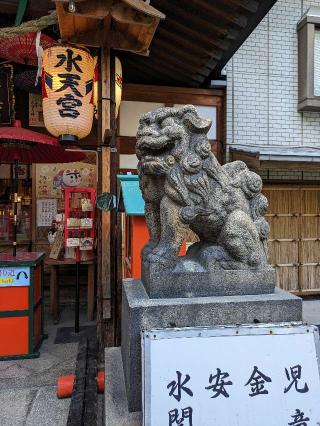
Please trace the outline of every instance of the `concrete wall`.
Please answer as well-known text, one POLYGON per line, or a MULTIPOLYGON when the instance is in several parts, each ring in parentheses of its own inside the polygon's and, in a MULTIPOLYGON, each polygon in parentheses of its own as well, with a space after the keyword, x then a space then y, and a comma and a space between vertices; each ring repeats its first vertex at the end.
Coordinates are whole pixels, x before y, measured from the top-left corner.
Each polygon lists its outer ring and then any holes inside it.
POLYGON ((298 94, 298 79, 297 70, 298 62, 296 25, 304 12, 311 6, 320 6, 320 0, 278 0, 272 9, 233 57, 227 65, 227 142, 229 146, 234 143, 260 145, 258 144, 293 146, 320 146, 320 112, 305 112, 301 113, 297 112, 298 94))

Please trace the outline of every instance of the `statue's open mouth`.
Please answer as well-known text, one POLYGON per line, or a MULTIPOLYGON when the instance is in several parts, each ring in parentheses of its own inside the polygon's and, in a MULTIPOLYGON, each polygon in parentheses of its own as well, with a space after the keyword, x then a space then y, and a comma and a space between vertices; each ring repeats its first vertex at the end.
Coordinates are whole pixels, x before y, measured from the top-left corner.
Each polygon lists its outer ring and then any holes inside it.
POLYGON ((142 155, 144 159, 144 161, 157 160, 155 159, 163 158, 170 154, 171 151, 174 147, 174 143, 168 139, 166 144, 162 144, 152 145, 142 142, 144 141, 138 140, 137 147, 142 155))
POLYGON ((170 139, 165 135, 160 135, 157 137, 147 135, 145 136, 143 135, 139 136, 138 134, 137 143, 137 148, 142 151, 148 149, 153 151, 158 152, 163 149, 167 149, 168 145, 172 144, 172 140, 170 139))

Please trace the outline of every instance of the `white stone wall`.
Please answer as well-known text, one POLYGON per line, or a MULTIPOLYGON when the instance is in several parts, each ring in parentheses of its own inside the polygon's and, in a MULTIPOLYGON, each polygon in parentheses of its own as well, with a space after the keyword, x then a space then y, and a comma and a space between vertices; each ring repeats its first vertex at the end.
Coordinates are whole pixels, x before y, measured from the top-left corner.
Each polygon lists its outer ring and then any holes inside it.
POLYGON ((298 96, 297 53, 297 38, 296 25, 304 12, 311 6, 320 6, 320 0, 278 0, 271 10, 232 58, 227 66, 227 146, 234 143, 247 144, 258 144, 292 146, 320 146, 320 112, 307 112, 301 113, 297 111, 298 96))

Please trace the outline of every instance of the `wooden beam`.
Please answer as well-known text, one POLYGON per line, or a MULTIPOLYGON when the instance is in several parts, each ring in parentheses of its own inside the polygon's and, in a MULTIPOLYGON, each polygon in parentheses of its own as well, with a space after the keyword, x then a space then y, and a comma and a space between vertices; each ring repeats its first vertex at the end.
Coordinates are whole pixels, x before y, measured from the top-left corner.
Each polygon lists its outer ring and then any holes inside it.
POLYGON ((138 64, 134 62, 129 60, 130 61, 127 60, 125 64, 126 65, 127 64, 130 69, 130 73, 135 72, 140 75, 139 81, 142 80, 144 80, 149 77, 150 79, 154 81, 155 75, 153 70, 146 67, 141 64, 138 64))
POLYGON ((73 16, 80 16, 88 18, 99 19, 104 19, 110 12, 112 6, 113 0, 88 0, 90 1, 76 2, 76 8, 75 12, 71 12, 73 16))
MULTIPOLYGON (((180 60, 184 62, 194 66, 199 67, 199 62, 204 62, 210 58, 207 54, 203 56, 197 52, 193 55, 186 47, 177 47, 176 38, 173 46, 172 41, 170 42, 162 38, 158 38, 153 41, 152 47, 156 50, 158 48, 166 52, 170 52, 171 55, 180 60)), ((210 70, 212 68, 207 68, 210 70)))
POLYGON ((58 21, 61 37, 66 39, 72 36, 75 32, 75 19, 73 15, 67 13, 65 10, 63 3, 58 2, 60 3, 56 3, 56 8, 58 19, 58 21))
MULTIPOLYGON (((212 71, 209 69, 207 69, 207 73, 204 69, 202 72, 199 72, 199 62, 197 66, 182 59, 179 59, 179 57, 175 55, 173 55, 165 50, 161 49, 158 49, 155 54, 158 58, 160 58, 164 59, 166 64, 171 64, 179 69, 183 69, 190 72, 189 76, 190 75, 192 75, 198 72, 199 74, 205 76, 205 77, 212 71)), ((153 58, 153 54, 149 57, 153 58)))
POLYGON ((233 161, 239 160, 245 162, 249 168, 256 170, 312 170, 319 169, 320 163, 310 162, 288 161, 261 161, 259 158, 259 154, 237 151, 231 151, 231 156, 233 161))
MULTIPOLYGON (((1 13, 4 14, 15 14, 17 11, 17 1, 15 0, 9 0, 5 1, 1 1, 1 13)), ((13 25, 11 21, 10 24, 11 25, 13 25)), ((9 22, 8 25, 9 26, 9 22)))
POLYGON ((123 87, 122 100, 149 102, 159 102, 167 104, 185 104, 192 103, 196 105, 214 106, 218 108, 221 106, 221 99, 224 95, 224 91, 215 89, 204 89, 181 87, 159 86, 135 84, 124 84, 123 87))
POLYGON ((230 42, 221 38, 221 37, 209 35, 207 32, 200 32, 193 27, 189 26, 185 23, 179 22, 173 19, 167 18, 164 25, 168 29, 175 34, 180 32, 182 35, 191 40, 195 43, 197 42, 202 43, 205 45, 216 47, 224 51, 229 50, 230 42))
POLYGON ((145 65, 143 64, 139 64, 138 61, 131 61, 127 59, 128 64, 132 63, 132 65, 136 68, 141 70, 142 76, 145 69, 149 69, 148 68, 152 70, 161 76, 166 76, 170 78, 172 80, 179 80, 187 84, 187 85, 190 84, 190 75, 188 74, 182 73, 176 70, 174 67, 170 66, 163 68, 161 63, 157 65, 156 61, 149 62, 145 65), (175 75, 177 78, 175 79, 175 75))
POLYGON ((123 88, 123 99, 128 100, 127 97, 133 97, 138 96, 148 89, 148 92, 154 92, 160 95, 165 92, 174 96, 181 94, 192 96, 199 96, 199 95, 208 97, 210 99, 213 97, 219 97, 224 95, 224 91, 219 89, 203 89, 183 87, 162 86, 150 85, 146 86, 142 84, 132 84, 124 83, 123 88))
POLYGON ((237 27, 242 28, 246 26, 248 20, 246 16, 241 14, 236 13, 234 9, 232 10, 228 9, 226 2, 224 2, 224 7, 220 6, 215 2, 209 2, 205 0, 197 0, 197 7, 201 8, 205 12, 206 12, 215 19, 221 19, 237 27))
POLYGON ((310 162, 292 162, 286 161, 261 161, 261 170, 319 170, 320 166, 320 163, 310 162))
POLYGON ((140 54, 141 55, 148 56, 149 51, 148 51, 156 26, 152 25, 148 27, 144 27, 143 31, 138 27, 128 26, 126 31, 124 30, 123 25, 119 24, 113 25, 113 31, 109 35, 109 46, 114 49, 119 50, 123 50, 131 52, 140 54))
POLYGON ((164 15, 155 9, 151 7, 154 13, 146 13, 140 10, 140 6, 137 10, 137 3, 130 5, 123 2, 118 2, 116 3, 111 0, 89 0, 76 3, 76 9, 74 13, 73 11, 71 15, 102 20, 110 14, 116 22, 128 24, 152 25, 155 19, 163 19, 164 15))
POLYGON ((203 58, 208 57, 208 58, 212 57, 220 60, 222 56, 222 52, 215 49, 214 51, 212 46, 207 47, 206 45, 198 43, 197 46, 190 44, 189 40, 193 37, 188 38, 187 36, 178 34, 179 33, 173 33, 165 27, 159 26, 157 31, 157 35, 154 40, 153 45, 159 42, 166 43, 166 48, 168 47, 174 51, 174 49, 182 54, 186 54, 191 57, 191 61, 197 61, 199 57, 203 58), (175 41, 173 46, 172 42, 173 37, 175 41))
POLYGON ((147 2, 143 2, 140 0, 122 0, 122 2, 131 7, 144 14, 148 16, 151 16, 160 19, 165 19, 165 15, 162 12, 155 8, 147 2))
POLYGON ((162 10, 176 21, 183 21, 189 24, 190 27, 194 28, 198 27, 198 30, 201 30, 210 36, 220 36, 224 37, 227 32, 226 27, 217 25, 217 22, 210 21, 210 17, 206 19, 205 15, 197 14, 191 14, 188 8, 188 3, 180 2, 171 2, 170 3, 164 2, 161 6, 162 10))
POLYGON ((185 81, 190 83, 192 78, 193 78, 200 83, 202 83, 204 79, 203 77, 194 77, 194 74, 192 74, 186 70, 183 66, 177 66, 176 64, 168 63, 165 64, 165 69, 163 66, 163 60, 160 59, 159 55, 156 54, 151 57, 150 55, 150 62, 148 62, 148 67, 149 67, 153 66, 157 71, 158 72, 163 74, 165 73, 170 75, 172 79, 174 79, 174 75, 178 76, 180 81, 182 77, 186 80, 185 81))
MULTIPOLYGON (((117 139, 119 146, 120 154, 123 155, 135 155, 136 139, 136 137, 124 136, 118 136, 117 139)), ((216 140, 210 140, 211 146, 212 146, 212 150, 215 154, 220 159, 221 155, 220 150, 221 143, 220 143, 216 140)))
POLYGON ((153 16, 142 14, 135 10, 126 6, 125 4, 121 3, 116 3, 112 8, 111 14, 114 20, 119 23, 131 25, 131 24, 135 25, 138 24, 144 26, 149 26, 155 24, 155 19, 153 16))
MULTIPOLYGON (((259 2, 255 0, 228 0, 228 3, 237 7, 238 7, 247 12, 254 13, 256 13, 259 7, 259 2)), ((225 5, 225 1, 222 1, 223 5, 225 5)))
POLYGON ((242 161, 247 164, 247 165, 250 169, 259 170, 261 167, 261 163, 259 159, 259 154, 250 153, 239 151, 231 151, 231 156, 233 161, 242 161))
POLYGON ((115 1, 107 0, 86 0, 76 3, 76 11, 72 13, 68 12, 67 7, 64 0, 55 0, 61 36, 68 41, 93 47, 98 47, 107 46, 110 48, 135 52, 141 54, 147 54, 148 49, 152 40, 160 19, 164 19, 164 15, 151 6, 143 2, 135 0, 119 0, 115 1), (111 19, 113 25, 110 26, 111 19))
POLYGON ((70 42, 85 45, 91 47, 106 47, 108 44, 108 33, 104 27, 102 22, 98 22, 95 29, 74 34, 74 35, 66 37, 70 42))

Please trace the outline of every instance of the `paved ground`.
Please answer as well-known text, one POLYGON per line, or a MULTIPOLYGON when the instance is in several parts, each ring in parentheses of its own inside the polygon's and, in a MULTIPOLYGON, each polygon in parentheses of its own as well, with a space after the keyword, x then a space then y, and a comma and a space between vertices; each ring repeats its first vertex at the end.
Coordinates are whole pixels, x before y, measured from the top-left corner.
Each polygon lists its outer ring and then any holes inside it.
MULTIPOLYGON (((50 317, 48 318, 46 328, 49 337, 42 345, 40 358, 30 360, 8 361, 0 361, 0 426, 65 426, 68 414, 70 399, 58 400, 56 396, 56 387, 57 379, 60 375, 69 374, 74 371, 78 343, 60 344, 53 344, 57 327, 73 325, 73 309, 69 306, 61 311, 61 320, 58 326, 53 325, 50 317)), ((320 324, 320 300, 309 299, 304 301, 304 321, 315 324, 320 324)), ((87 324, 84 311, 81 316, 81 325, 87 324)))
POLYGON ((303 303, 303 320, 311 324, 320 325, 320 299, 313 299, 309 298, 311 299, 305 299, 303 303))
MULTIPOLYGON (((58 326, 53 326, 51 318, 47 320, 45 331, 49 337, 42 344, 40 358, 36 359, 9 361, 0 361, 0 426, 65 426, 68 414, 70 399, 59 400, 56 396, 56 388, 57 378, 61 375, 69 374, 74 372, 78 343, 54 344, 57 327, 73 326, 73 310, 69 307, 61 310, 61 319, 58 326)), ((84 311, 81 315, 81 325, 87 324, 84 311)))

